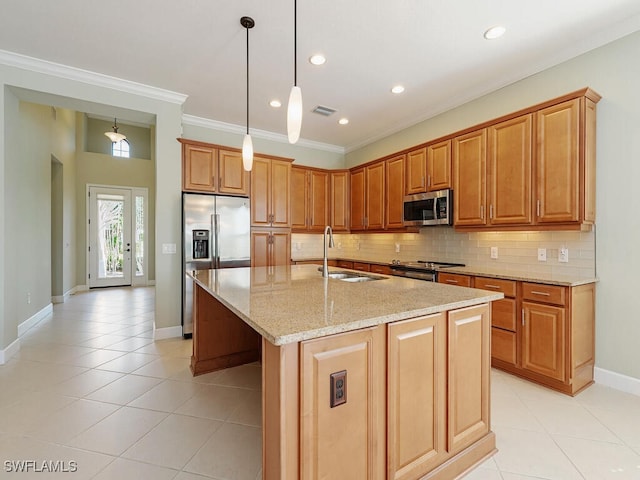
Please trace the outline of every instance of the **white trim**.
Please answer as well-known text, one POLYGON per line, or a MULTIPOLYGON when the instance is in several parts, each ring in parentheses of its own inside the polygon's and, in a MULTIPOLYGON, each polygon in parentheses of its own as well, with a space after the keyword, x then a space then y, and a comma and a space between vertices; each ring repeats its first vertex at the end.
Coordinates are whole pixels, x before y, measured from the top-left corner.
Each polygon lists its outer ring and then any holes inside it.
POLYGON ((53 314, 53 305, 54 304, 50 303, 34 315, 18 325, 18 338, 22 337, 27 331, 37 324, 42 320, 49 315, 53 314))
POLYGON ((3 365, 20 350, 20 339, 18 338, 3 350, 0 350, 0 365, 3 365))
POLYGON ((52 303, 54 304, 65 303, 69 298, 69 297, 77 292, 80 286, 76 286, 71 289, 62 295, 60 296, 52 296, 52 303))
POLYGON ((75 293, 83 291, 89 291, 90 289, 88 285, 76 285, 74 294, 75 293))
POLYGON ((156 328, 155 323, 154 324, 154 329, 153 336, 154 340, 158 340, 177 337, 182 337, 182 326, 177 326, 160 328, 156 328))
POLYGON ((594 378, 595 382, 625 392, 640 396, 640 379, 628 376, 604 369, 595 366, 594 371, 594 378))
POLYGON ((116 90, 153 99, 182 105, 186 100, 188 95, 106 75, 31 57, 0 49, 0 63, 10 66, 35 72, 54 76, 116 90))
POLYGON ((154 280, 148 280, 147 285, 148 286, 154 286, 156 285, 156 281, 154 280))
MULTIPOLYGON (((230 133, 241 134, 245 133, 247 127, 208 119, 187 114, 182 114, 182 120, 183 124, 206 128, 230 133)), ((310 140, 300 139, 296 144, 296 146, 306 147, 329 152, 341 154, 345 155, 345 148, 340 146, 310 140)), ((280 143, 289 143, 287 135, 252 128, 250 133, 255 138, 259 138, 280 143)))

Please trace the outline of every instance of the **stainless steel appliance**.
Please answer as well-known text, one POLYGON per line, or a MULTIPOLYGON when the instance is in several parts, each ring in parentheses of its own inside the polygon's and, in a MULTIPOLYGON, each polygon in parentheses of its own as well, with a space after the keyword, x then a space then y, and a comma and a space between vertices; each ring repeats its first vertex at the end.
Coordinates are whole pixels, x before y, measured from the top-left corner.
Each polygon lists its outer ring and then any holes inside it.
POLYGON ((415 262, 392 262, 391 268, 394 274, 392 275, 401 276, 423 280, 436 282, 439 271, 448 267, 461 266, 466 266, 463 264, 446 262, 424 261, 417 261, 415 262))
POLYGON ((210 195, 205 194, 183 193, 182 197, 183 239, 183 268, 182 317, 183 336, 188 339, 193 333, 192 315, 193 307, 193 281, 185 272, 193 270, 250 266, 250 203, 248 198, 210 195))
POLYGON ((405 225, 416 226, 443 225, 453 225, 453 194, 451 189, 446 189, 437 191, 405 196, 403 204, 403 221, 405 225))

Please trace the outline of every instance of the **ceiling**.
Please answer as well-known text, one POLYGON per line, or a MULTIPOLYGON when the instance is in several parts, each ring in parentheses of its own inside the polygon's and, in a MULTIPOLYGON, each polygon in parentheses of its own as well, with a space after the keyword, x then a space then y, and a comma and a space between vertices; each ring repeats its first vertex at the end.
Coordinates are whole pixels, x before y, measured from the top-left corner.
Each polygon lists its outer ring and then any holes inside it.
MULTIPOLYGON (((343 148, 349 151, 632 32, 640 30, 640 1, 636 0, 314 0, 298 0, 298 84, 302 89, 304 110, 301 138, 343 148), (484 40, 483 31, 499 23, 508 29, 500 40, 484 40), (338 110, 327 118, 310 112, 317 104, 338 110), (314 53, 323 53, 328 61, 322 66, 312 66, 307 59, 314 53), (407 89, 401 95, 390 94, 390 88, 399 83, 407 89), (344 116, 351 122, 343 127, 336 122, 344 116)), ((0 49, 189 95, 183 113, 243 127, 246 113, 246 31, 240 24, 241 16, 251 16, 257 25, 250 31, 250 127, 254 129, 286 135, 286 104, 293 81, 293 0, 189 0, 185 1, 149 0, 55 0, 1 0, 0 49), (277 97, 283 107, 274 110, 268 102, 277 97)))

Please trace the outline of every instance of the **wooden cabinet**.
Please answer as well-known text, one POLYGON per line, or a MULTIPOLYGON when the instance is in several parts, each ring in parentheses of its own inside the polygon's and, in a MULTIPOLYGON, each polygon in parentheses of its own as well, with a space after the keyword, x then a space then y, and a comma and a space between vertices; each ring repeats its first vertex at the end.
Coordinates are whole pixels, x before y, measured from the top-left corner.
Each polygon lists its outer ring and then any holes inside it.
POLYGON ((257 267, 283 265, 289 264, 291 260, 291 232, 287 229, 266 229, 252 228, 251 233, 251 267, 257 267))
POLYGON ((385 167, 385 162, 381 161, 351 171, 351 230, 380 230, 384 228, 385 167))
POLYGON ((403 219, 403 204, 405 189, 405 155, 400 155, 385 161, 385 173, 386 177, 385 186, 386 187, 384 209, 387 215, 383 215, 385 229, 404 228, 403 219))
POLYGON ((291 171, 291 226, 293 232, 322 232, 329 223, 329 173, 323 170, 292 166, 291 171))
POLYGON ((427 191, 434 191, 444 189, 451 188, 452 184, 451 179, 451 169, 452 171, 451 157, 452 141, 450 139, 431 144, 426 147, 426 172, 427 178, 426 185, 427 191))
POLYGON ((385 332, 383 328, 375 327, 302 342, 300 346, 301 371, 300 376, 300 479, 339 478, 369 480, 385 480, 385 390, 385 332), (330 375, 345 371, 343 398, 347 401, 332 407, 330 401, 331 395, 330 375))
POLYGON ((291 169, 291 161, 255 155, 251 175, 251 226, 291 227, 290 207, 291 169))
POLYGON ((453 138, 452 142, 454 179, 453 186, 455 198, 454 215, 454 226, 482 226, 486 225, 485 209, 486 205, 486 147, 487 137, 486 128, 453 138))
POLYGON ((352 269, 356 270, 369 272, 370 270, 370 264, 368 263, 361 262, 357 262, 353 261, 352 269))
POLYGON ((375 264, 371 264, 370 267, 370 272, 375 273, 377 273, 387 275, 392 275, 392 271, 390 267, 387 265, 375 264))
POLYGON ((416 479, 421 477, 443 461, 447 454, 446 433, 447 429, 446 346, 446 315, 442 313, 424 317, 388 324, 387 371, 387 422, 388 468, 387 479, 394 480, 416 479), (394 392, 410 392, 410 395, 398 395, 394 392))
POLYGON ((231 195, 249 196, 250 173, 243 170, 241 151, 210 144, 183 139, 179 139, 182 145, 182 181, 183 191, 193 192, 216 193, 231 195))
POLYGON ((536 223, 543 225, 559 223, 593 223, 595 219, 595 102, 600 98, 590 95, 577 98, 553 105, 536 112, 537 144, 535 168, 536 188, 536 223))
POLYGON ((472 277, 465 275, 450 273, 442 272, 438 272, 438 282, 452 285, 457 286, 470 287, 472 277))
POLYGON ((334 232, 343 232, 348 231, 350 227, 349 218, 349 208, 350 204, 349 189, 349 171, 330 171, 330 224, 334 232))
POLYGON ((354 262, 352 261, 342 260, 338 260, 337 263, 337 267, 351 269, 353 269, 354 265, 354 262))
POLYGON ((405 194, 407 195, 421 193, 425 192, 427 188, 427 171, 426 149, 425 147, 406 153, 406 182, 405 194))

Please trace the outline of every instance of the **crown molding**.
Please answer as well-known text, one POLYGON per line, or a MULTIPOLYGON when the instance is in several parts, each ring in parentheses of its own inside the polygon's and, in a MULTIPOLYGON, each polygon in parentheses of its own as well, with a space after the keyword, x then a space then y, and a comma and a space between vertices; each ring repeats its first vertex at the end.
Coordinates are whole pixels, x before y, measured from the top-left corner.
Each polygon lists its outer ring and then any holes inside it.
POLYGON ((181 105, 187 100, 187 95, 142 84, 127 80, 60 64, 0 49, 0 64, 75 81, 112 89, 153 99, 181 105))
MULTIPOLYGON (((187 114, 182 114, 182 120, 183 124, 200 127, 207 128, 224 132, 242 135, 246 132, 246 127, 214 120, 204 118, 187 114)), ((294 145, 308 148, 342 154, 346 153, 344 147, 310 140, 301 139, 294 145)), ((287 135, 251 128, 250 134, 254 137, 280 143, 289 143, 287 135)))

